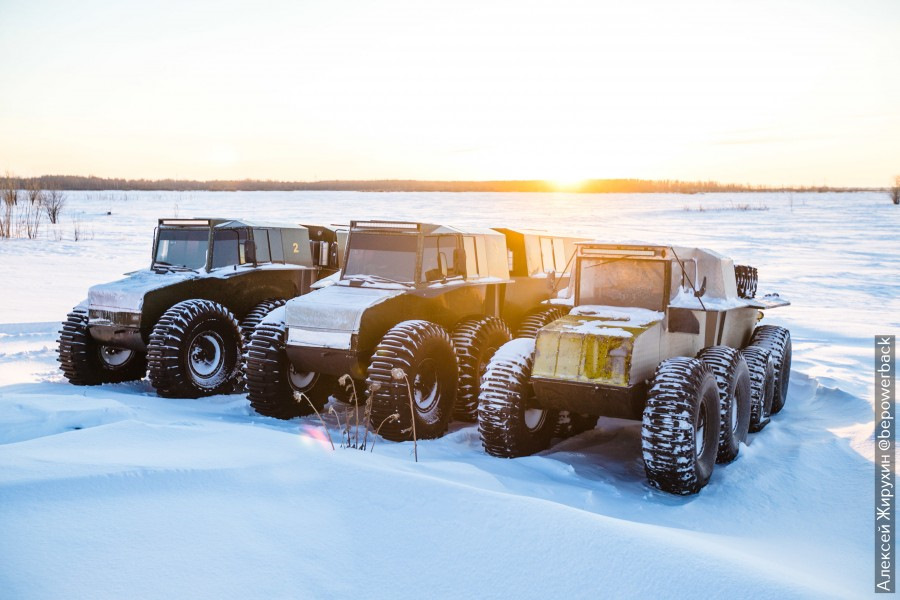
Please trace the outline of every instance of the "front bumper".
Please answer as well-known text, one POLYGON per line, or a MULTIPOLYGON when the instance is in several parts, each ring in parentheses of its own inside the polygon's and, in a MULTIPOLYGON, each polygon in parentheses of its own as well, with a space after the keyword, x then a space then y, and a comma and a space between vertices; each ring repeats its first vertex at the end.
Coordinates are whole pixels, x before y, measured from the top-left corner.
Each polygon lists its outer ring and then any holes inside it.
POLYGON ((365 379, 367 364, 360 364, 360 356, 355 350, 305 346, 301 346, 286 344, 286 354, 291 364, 298 370, 311 371, 338 376, 348 374, 357 379, 365 379))
POLYGON ((145 352, 147 348, 140 331, 141 313, 90 308, 88 318, 88 329, 93 339, 104 345, 145 352))
POLYGON ((617 386, 577 382, 555 379, 533 377, 532 381, 537 400, 542 407, 569 411, 584 414, 636 420, 640 420, 646 403, 647 386, 643 384, 628 386, 617 386))

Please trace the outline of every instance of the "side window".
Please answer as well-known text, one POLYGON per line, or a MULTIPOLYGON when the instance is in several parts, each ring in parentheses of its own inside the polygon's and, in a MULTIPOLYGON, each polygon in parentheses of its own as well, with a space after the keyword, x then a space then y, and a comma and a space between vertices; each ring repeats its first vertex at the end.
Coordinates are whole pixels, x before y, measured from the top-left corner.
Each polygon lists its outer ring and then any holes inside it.
POLYGON ((468 277, 475 277, 481 273, 478 268, 478 267, 475 237, 467 236, 463 238, 466 257, 466 273, 468 277))
POLYGON ((678 261, 671 262, 672 270, 672 276, 670 298, 673 299, 678 295, 681 289, 692 292, 691 281, 696 286, 698 285, 697 278, 698 274, 697 267, 697 263, 695 259, 687 259, 683 261, 684 268, 682 268, 678 261))
POLYGON ((484 237, 476 237, 477 257, 479 273, 485 275, 489 275, 489 270, 487 257, 486 242, 484 237))
POLYGON ((227 229, 215 231, 214 238, 212 269, 240 264, 244 264, 243 247, 241 242, 247 239, 247 235, 246 230, 238 229, 227 229))
POLYGON ((268 230, 262 229, 254 229, 254 239, 256 247, 256 254, 257 262, 270 262, 271 258, 269 242, 268 230))
POLYGON ((281 230, 277 229, 268 230, 270 253, 272 262, 284 262, 284 251, 282 243, 282 239, 281 230))
POLYGON ((455 250, 458 246, 458 237, 451 235, 425 236, 422 263, 422 276, 425 281, 437 281, 447 277, 457 275, 455 261, 455 250))
POLYGON ((543 266, 541 270, 543 272, 551 270, 554 270, 554 264, 553 251, 552 238, 541 237, 540 242, 543 266))
POLYGON ((554 257, 556 270, 561 273, 565 271, 568 258, 565 253, 564 242, 562 238, 553 238, 554 257))

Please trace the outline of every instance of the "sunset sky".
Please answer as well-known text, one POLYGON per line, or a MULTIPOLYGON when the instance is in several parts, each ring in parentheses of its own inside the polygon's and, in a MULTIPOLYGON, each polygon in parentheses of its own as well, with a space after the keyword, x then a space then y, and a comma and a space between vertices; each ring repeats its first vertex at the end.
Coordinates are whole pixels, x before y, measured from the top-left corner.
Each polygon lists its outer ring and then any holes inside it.
POLYGON ((0 171, 19 175, 70 174, 139 178, 326 180, 330 179, 496 179, 669 178, 780 185, 886 186, 900 171, 900 0, 688 0, 570 1, 292 0, 261 2, 0 1, 0 171))

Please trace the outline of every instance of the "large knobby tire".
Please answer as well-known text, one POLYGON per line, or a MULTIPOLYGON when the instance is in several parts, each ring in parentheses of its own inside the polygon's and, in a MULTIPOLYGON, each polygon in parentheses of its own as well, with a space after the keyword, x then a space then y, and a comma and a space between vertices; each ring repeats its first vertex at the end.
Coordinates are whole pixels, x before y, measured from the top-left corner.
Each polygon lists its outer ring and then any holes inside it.
POLYGON ((287 300, 280 298, 270 298, 261 302, 251 309, 241 321, 240 326, 242 337, 246 348, 252 333, 257 326, 271 311, 284 305, 287 300))
POLYGON ((241 336, 238 323, 232 313, 225 307, 213 301, 196 299, 179 302, 166 311, 152 330, 148 347, 148 361, 150 380, 159 395, 164 397, 191 398, 232 392, 239 376, 241 348, 241 336))
POLYGON ((267 322, 256 326, 250 335, 245 356, 244 374, 251 405, 258 414, 283 419, 288 419, 313 413, 313 404, 316 410, 322 410, 328 399, 333 378, 314 372, 301 372, 296 370, 290 362, 285 351, 286 325, 282 322, 267 322), (306 397, 298 400, 294 393, 302 393, 306 397))
POLYGON ((454 413, 455 419, 472 422, 476 420, 479 394, 481 389, 481 380, 491 356, 504 344, 512 338, 507 326, 501 319, 494 317, 481 317, 464 320, 455 327, 451 337, 458 361, 459 369, 459 385, 454 413))
POLYGON ((774 395, 775 377, 775 361, 770 350, 760 346, 749 346, 740 350, 748 366, 751 382, 751 394, 752 398, 749 431, 753 433, 760 431, 769 423, 774 395))
POLYGON ((516 338, 499 349, 490 360, 487 370, 483 378, 478 409, 478 423, 483 445, 487 453, 493 456, 510 458, 528 455, 548 448, 558 422, 558 411, 540 408, 535 403, 533 387, 530 381, 534 357, 534 340, 530 338, 516 338))
POLYGON ((555 306, 540 306, 529 311, 525 316, 521 322, 515 333, 514 338, 537 338, 537 333, 540 329, 567 314, 567 309, 555 306))
POLYGON ((95 341, 88 330, 88 313, 86 309, 76 307, 62 324, 62 328, 59 332, 58 349, 60 368, 68 381, 75 385, 97 385, 105 383, 114 383, 142 379, 146 372, 146 356, 140 352, 100 344, 95 341))
POLYGON ((417 439, 439 438, 446 430, 453 412, 457 393, 458 367, 451 339, 442 326, 423 320, 403 321, 391 328, 376 347, 367 371, 367 383, 371 397, 371 425, 386 439, 397 441, 412 440, 414 433, 417 439), (413 431, 413 416, 415 420, 415 431, 413 431))
POLYGON ((790 332, 786 328, 770 325, 762 325, 755 329, 749 342, 749 346, 759 346, 770 350, 775 361, 775 386, 771 414, 776 414, 781 411, 785 404, 788 392, 792 355, 792 346, 790 332))
POLYGON ((707 364, 715 375, 719 391, 720 401, 720 427, 717 459, 717 463, 729 463, 737 457, 741 443, 746 441, 749 429, 752 402, 751 381, 748 367, 740 351, 726 346, 714 346, 703 349, 696 357, 707 364))
POLYGON ((250 338, 255 328, 271 311, 284 305, 287 300, 280 298, 269 298, 259 303, 250 310, 240 322, 240 326, 242 343, 242 357, 241 376, 239 379, 239 385, 242 390, 246 390, 246 376, 245 378, 246 365, 243 359, 247 352, 250 338))
POLYGON ((677 357, 662 362, 657 369, 649 391, 642 421, 642 452, 647 478, 652 486, 669 493, 682 495, 695 494, 707 484, 714 468, 718 449, 720 418, 718 389, 715 377, 709 367, 697 358, 677 357))

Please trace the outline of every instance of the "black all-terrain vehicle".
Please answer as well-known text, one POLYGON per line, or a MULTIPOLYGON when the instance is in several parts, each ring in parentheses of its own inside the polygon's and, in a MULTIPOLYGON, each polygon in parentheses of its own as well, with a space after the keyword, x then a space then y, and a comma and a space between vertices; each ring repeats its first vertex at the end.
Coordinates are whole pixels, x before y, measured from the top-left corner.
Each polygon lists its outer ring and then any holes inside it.
POLYGON ((150 380, 159 395, 170 397, 195 397, 232 391, 240 374, 242 332, 250 332, 261 317, 290 298, 306 293, 317 279, 336 272, 340 259, 339 236, 343 241, 346 233, 319 226, 282 226, 223 219, 160 219, 154 238, 151 268, 130 273, 124 279, 91 287, 86 301, 72 310, 62 327, 59 340, 59 361, 65 377, 75 385, 92 385, 141 379, 149 369, 150 380))
POLYGON ((492 357, 481 384, 478 412, 479 429, 486 452, 499 457, 523 456, 545 449, 560 432, 559 411, 567 411, 570 434, 596 425, 598 415, 642 421, 642 453, 648 481, 655 487, 676 494, 697 493, 708 481, 715 464, 733 461, 749 431, 760 431, 785 404, 790 373, 791 341, 789 330, 771 325, 756 326, 763 309, 789 304, 775 294, 756 300, 756 268, 733 265, 732 261, 708 250, 667 246, 590 243, 579 244, 573 274, 575 306, 570 313, 538 329, 535 339, 519 338, 500 348, 492 357))
POLYGON ((333 394, 339 398, 345 392, 335 384, 345 373, 358 382, 361 392, 364 379, 371 395, 371 424, 390 440, 412 439, 412 415, 417 438, 434 438, 443 434, 451 417, 474 421, 482 373, 492 353, 511 338, 510 327, 531 330, 559 316, 557 307, 544 304, 567 284, 566 270, 574 251, 574 239, 504 230, 466 229, 419 223, 358 221, 351 224, 344 268, 335 284, 287 302, 282 314, 276 313, 259 324, 250 337, 246 359, 246 377, 251 405, 261 414, 287 419, 312 411, 309 402, 297 402, 298 391, 319 407, 333 394))

